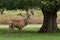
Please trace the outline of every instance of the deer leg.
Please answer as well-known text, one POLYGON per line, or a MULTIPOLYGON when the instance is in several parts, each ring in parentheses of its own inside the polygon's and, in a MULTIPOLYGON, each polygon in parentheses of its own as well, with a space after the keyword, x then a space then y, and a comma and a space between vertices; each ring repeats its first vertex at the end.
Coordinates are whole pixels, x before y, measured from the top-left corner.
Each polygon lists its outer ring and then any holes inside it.
POLYGON ((17 28, 19 29, 19 33, 21 33, 22 32, 22 28, 17 28))
POLYGON ((11 24, 9 27, 9 33, 12 33, 14 29, 14 26, 11 24))

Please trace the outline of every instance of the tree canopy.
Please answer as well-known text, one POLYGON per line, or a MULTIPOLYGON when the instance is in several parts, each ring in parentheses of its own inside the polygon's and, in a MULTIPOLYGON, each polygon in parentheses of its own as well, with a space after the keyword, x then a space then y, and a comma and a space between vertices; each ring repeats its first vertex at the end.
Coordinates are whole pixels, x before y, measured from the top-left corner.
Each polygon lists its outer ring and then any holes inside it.
POLYGON ((3 8, 11 10, 14 9, 22 9, 33 8, 34 7, 33 3, 34 4, 33 0, 0 0, 0 8, 3 8))
POLYGON ((39 7, 40 9, 45 9, 46 11, 49 11, 50 10, 50 11, 54 9, 57 9, 58 10, 60 8, 60 0, 0 0, 0 8, 5 8, 5 9, 27 9, 27 8, 34 8, 34 7, 39 7), (49 10, 48 10, 49 9, 49 10))

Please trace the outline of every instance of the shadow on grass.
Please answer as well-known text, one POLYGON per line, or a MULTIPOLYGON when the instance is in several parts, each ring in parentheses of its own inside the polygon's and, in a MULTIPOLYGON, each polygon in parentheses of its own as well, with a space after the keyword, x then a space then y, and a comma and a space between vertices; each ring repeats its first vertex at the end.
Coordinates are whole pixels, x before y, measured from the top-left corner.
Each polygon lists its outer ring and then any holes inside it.
MULTIPOLYGON (((0 34, 9 34, 8 29, 0 29, 0 34)), ((20 33, 37 33, 34 31, 23 31, 20 33)), ((19 30, 14 30, 12 34, 20 34, 19 30)))

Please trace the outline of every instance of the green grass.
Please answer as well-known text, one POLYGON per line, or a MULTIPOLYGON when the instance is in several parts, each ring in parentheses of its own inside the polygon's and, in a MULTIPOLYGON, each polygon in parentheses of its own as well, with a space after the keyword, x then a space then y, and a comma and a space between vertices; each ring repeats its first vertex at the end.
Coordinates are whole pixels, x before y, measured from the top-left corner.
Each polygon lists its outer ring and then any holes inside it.
MULTIPOLYGON (((16 28, 12 34, 9 34, 8 31, 8 25, 0 25, 0 40, 60 40, 60 33, 36 33, 36 31, 38 31, 41 26, 42 25, 27 25, 27 26, 23 28, 23 32, 21 33, 20 34, 16 28), (27 31, 32 31, 30 32, 25 32, 27 31)), ((59 26, 60 28, 60 25, 58 25, 59 26)))

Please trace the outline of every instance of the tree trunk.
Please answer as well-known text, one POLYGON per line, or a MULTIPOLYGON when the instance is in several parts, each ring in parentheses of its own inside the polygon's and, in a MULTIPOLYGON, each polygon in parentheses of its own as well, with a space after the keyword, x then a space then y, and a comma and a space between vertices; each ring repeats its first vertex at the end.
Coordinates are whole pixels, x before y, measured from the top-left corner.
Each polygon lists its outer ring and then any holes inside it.
POLYGON ((4 9, 1 9, 0 12, 2 15, 4 11, 4 9))
POLYGON ((26 9, 26 14, 28 20, 29 16, 30 18, 29 9, 26 9))
POLYGON ((57 19, 57 11, 49 12, 43 11, 44 21, 43 19, 43 24, 41 28, 38 32, 45 33, 52 33, 59 32, 59 28, 58 30, 56 19, 57 19))

